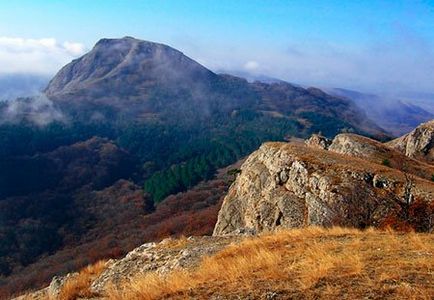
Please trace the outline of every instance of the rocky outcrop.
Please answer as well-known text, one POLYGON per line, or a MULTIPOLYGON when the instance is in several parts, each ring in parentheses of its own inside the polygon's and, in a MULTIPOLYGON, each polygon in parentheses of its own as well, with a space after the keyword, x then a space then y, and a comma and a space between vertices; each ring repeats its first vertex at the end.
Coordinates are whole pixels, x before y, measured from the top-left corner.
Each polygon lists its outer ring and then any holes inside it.
POLYGON ((74 273, 68 273, 67 275, 63 276, 55 276, 50 283, 50 284, 46 289, 46 295, 47 293, 49 299, 58 299, 62 289, 67 281, 70 280, 74 280, 78 275, 77 271, 74 273))
POLYGON ((333 140, 328 148, 328 150, 338 153, 361 158, 367 159, 371 159, 382 156, 391 151, 381 143, 366 137, 354 134, 338 134, 333 140))
POLYGON ((376 164, 386 165, 386 166, 423 178, 427 180, 431 180, 434 173, 434 166, 428 164, 424 161, 422 161, 409 157, 402 153, 388 146, 388 144, 384 144, 369 138, 354 134, 338 134, 333 140, 327 150, 348 156, 360 158, 376 164))
MULTIPOLYGON (((378 162, 378 153, 387 152, 387 147, 377 142, 350 134, 338 135, 327 151, 316 146, 282 143, 265 143, 245 161, 241 168, 241 173, 231 187, 225 199, 213 235, 225 235, 241 229, 258 232, 272 230, 281 227, 299 227, 307 225, 319 225, 323 226, 342 225, 361 227, 379 225, 386 217, 398 213, 400 205, 404 201, 408 178, 407 174, 378 162)), ((412 197, 428 202, 434 200, 434 184, 412 173, 412 197)))
POLYGON ((434 164, 434 120, 430 121, 422 124, 415 129, 409 133, 403 136, 388 143, 389 146, 396 149, 404 154, 409 157, 415 158, 422 159, 426 161, 431 164, 434 164))
POLYGON ((327 150, 331 144, 332 142, 333 141, 319 134, 313 134, 310 138, 305 141, 306 145, 320 149, 322 149, 327 150))
POLYGON ((105 289, 109 285, 117 285, 135 276, 149 272, 155 272, 159 274, 164 274, 174 269, 180 269, 193 267, 198 264, 203 257, 215 253, 236 239, 230 238, 223 238, 214 239, 210 237, 192 237, 182 240, 178 240, 166 239, 159 243, 146 243, 130 252, 122 259, 114 261, 93 283, 91 287, 92 291, 98 294, 103 294, 105 289))

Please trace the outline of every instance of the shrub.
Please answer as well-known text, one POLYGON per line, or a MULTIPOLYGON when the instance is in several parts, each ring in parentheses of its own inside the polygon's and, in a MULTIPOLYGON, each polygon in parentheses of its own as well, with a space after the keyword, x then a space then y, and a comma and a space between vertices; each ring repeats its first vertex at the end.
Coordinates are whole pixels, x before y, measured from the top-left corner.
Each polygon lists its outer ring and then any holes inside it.
POLYGON ((382 165, 389 167, 391 166, 390 160, 389 159, 385 159, 382 161, 382 165))

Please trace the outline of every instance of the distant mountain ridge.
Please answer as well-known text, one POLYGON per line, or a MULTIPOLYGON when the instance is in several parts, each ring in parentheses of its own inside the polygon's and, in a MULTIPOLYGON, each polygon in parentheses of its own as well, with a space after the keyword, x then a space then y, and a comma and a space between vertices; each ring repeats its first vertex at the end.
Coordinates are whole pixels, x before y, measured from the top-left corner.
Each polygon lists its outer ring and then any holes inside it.
POLYGON ((389 99, 373 94, 368 94, 346 89, 335 88, 327 90, 330 94, 351 99, 366 113, 368 117, 389 132, 397 136, 407 133, 420 124, 434 118, 434 114, 415 104, 397 99, 389 99))
POLYGON ((301 120, 304 124, 314 123, 318 115, 342 121, 346 124, 341 126, 372 135, 383 135, 383 131, 371 121, 352 102, 333 97, 313 89, 305 89, 283 82, 264 83, 260 82, 249 83, 244 79, 232 76, 216 74, 186 56, 182 52, 165 45, 127 37, 120 39, 101 39, 90 52, 66 65, 50 82, 45 91, 46 95, 59 105, 76 112, 85 111, 107 115, 107 111, 128 118, 143 120, 186 120, 191 118, 208 120, 222 114, 227 115, 240 110, 249 110, 261 113, 267 113, 301 120))

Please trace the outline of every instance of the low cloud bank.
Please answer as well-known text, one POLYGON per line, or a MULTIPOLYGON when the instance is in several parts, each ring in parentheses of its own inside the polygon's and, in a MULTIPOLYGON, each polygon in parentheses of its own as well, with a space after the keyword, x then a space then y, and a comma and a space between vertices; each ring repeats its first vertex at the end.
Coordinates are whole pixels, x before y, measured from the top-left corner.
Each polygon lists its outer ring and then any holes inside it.
POLYGON ((85 53, 86 50, 84 45, 80 43, 67 41, 60 42, 53 38, 31 39, 12 37, 5 37, 0 36, 0 74, 14 74, 18 73, 35 74, 43 74, 50 75, 55 73, 64 65, 73 59, 85 53))
POLYGON ((40 94, 29 98, 24 98, 2 103, 0 109, 0 124, 13 124, 25 121, 33 123, 38 126, 44 126, 54 121, 65 122, 66 119, 63 113, 57 108, 55 106, 52 101, 47 98, 44 94, 40 94))

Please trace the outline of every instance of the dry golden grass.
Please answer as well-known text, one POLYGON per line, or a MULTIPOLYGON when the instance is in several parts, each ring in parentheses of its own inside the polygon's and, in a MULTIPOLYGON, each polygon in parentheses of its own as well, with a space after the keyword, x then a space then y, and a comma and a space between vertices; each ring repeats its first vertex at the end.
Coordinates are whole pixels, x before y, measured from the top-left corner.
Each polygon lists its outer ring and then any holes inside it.
POLYGON ((93 296, 93 295, 90 289, 90 286, 94 279, 102 273, 106 266, 106 261, 102 260, 92 265, 87 266, 80 271, 77 276, 74 276, 68 279, 62 288, 59 295, 59 300, 74 300, 80 298, 89 298, 93 296))
POLYGON ((278 299, 298 298, 317 299, 357 299, 361 298, 384 299, 431 299, 434 295, 433 261, 434 245, 434 235, 426 234, 385 232, 372 229, 361 231, 355 229, 337 228, 326 229, 315 227, 282 231, 253 238, 248 238, 237 244, 232 245, 210 257, 206 257, 196 269, 174 271, 164 276, 151 273, 139 276, 119 287, 108 289, 108 299, 206 299, 213 295, 220 295, 230 299, 239 297, 262 298, 269 293, 276 293, 278 299))
POLYGON ((161 247, 175 249, 183 248, 187 243, 188 245, 188 240, 185 236, 181 236, 181 237, 174 239, 176 238, 167 238, 157 245, 157 247, 161 247))

